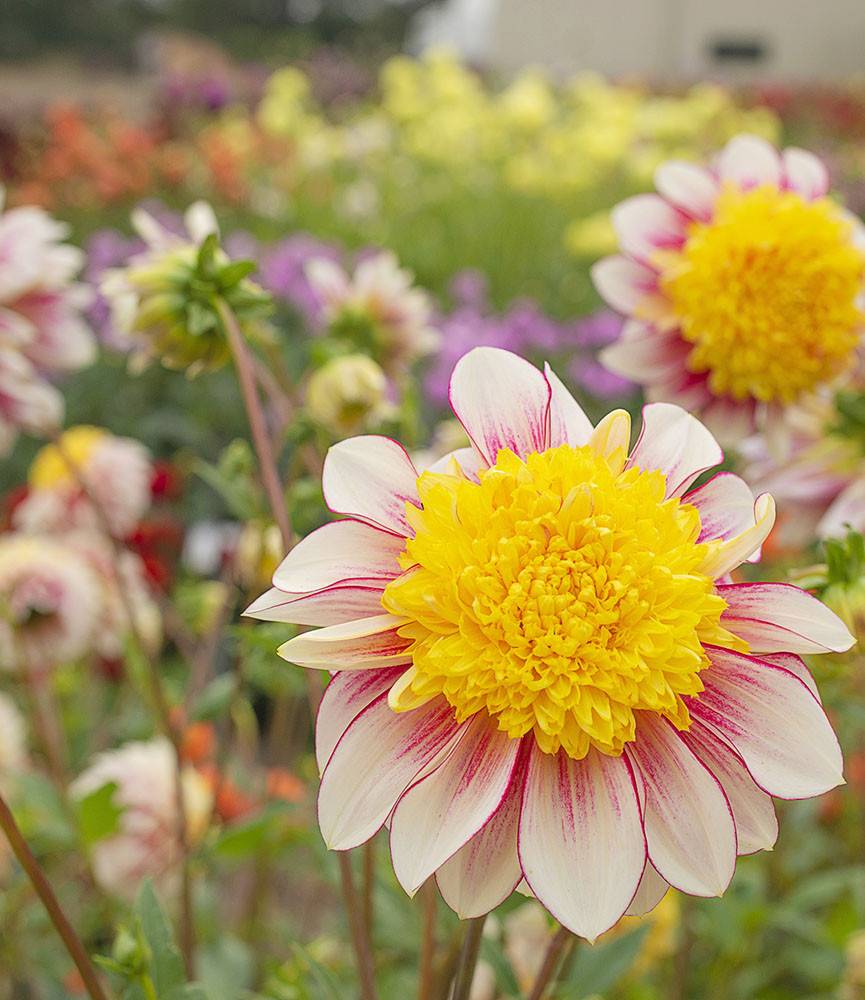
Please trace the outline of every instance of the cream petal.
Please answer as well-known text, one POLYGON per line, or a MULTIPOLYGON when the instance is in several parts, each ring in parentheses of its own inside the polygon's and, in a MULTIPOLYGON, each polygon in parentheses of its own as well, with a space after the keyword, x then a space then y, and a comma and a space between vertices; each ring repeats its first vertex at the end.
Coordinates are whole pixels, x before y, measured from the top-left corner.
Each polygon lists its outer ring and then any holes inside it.
POLYGON ((763 185, 779 186, 782 179, 781 161, 777 150, 765 140, 757 136, 744 134, 733 138, 718 156, 717 167, 721 180, 733 183, 745 189, 763 185))
POLYGON ((368 584, 348 582, 344 584, 339 584, 305 595, 290 594, 275 588, 268 590, 243 612, 245 616, 261 620, 306 625, 324 626, 340 624, 379 614, 383 611, 381 601, 385 582, 368 584))
POLYGON ((680 496, 701 473, 723 461, 723 453, 713 436, 697 419, 680 407, 669 403, 651 403, 643 408, 643 428, 627 464, 645 470, 660 470, 667 478, 667 496, 680 496))
POLYGON ((589 440, 589 444, 598 455, 609 459, 616 451, 621 451, 623 462, 630 443, 631 419, 628 412, 620 408, 609 413, 597 424, 589 440))
POLYGON ((701 486, 684 495, 683 501, 696 507, 700 515, 701 529, 698 541, 704 542, 716 539, 725 540, 735 536, 754 525, 754 496, 746 482, 738 476, 729 472, 720 472, 701 486))
POLYGON ((548 364, 545 364, 544 373, 551 390, 550 415, 550 446, 555 447, 562 444, 566 444, 577 447, 587 444, 593 431, 592 424, 581 407, 548 364))
POLYGON ((642 916, 654 909, 665 896, 670 887, 669 883, 659 875, 648 859, 636 893, 625 915, 630 916, 642 916))
POLYGON ((782 153, 782 163, 787 185, 808 200, 814 200, 825 196, 829 189, 829 176, 827 168, 821 159, 808 151, 795 147, 788 147, 782 153))
POLYGON ((296 636, 280 646, 277 652, 281 657, 299 666, 335 671, 376 669, 410 662, 412 657, 406 652, 412 641, 399 636, 398 631, 407 619, 387 614, 379 615, 313 630, 296 636))
POLYGON ((708 221, 712 216, 719 189, 717 181, 708 170, 686 161, 672 160, 664 163, 656 170, 654 179, 656 188, 662 196, 692 217, 701 221, 708 221))
POLYGON ((715 579, 724 577, 759 550, 773 528, 775 521, 775 502, 770 494, 764 493, 757 497, 754 507, 754 523, 737 534, 726 539, 719 545, 710 549, 700 568, 700 572, 715 579))
POLYGON ((646 297, 656 294, 658 277, 657 273, 647 266, 624 256, 616 255, 604 258, 595 263, 591 270, 591 277, 597 291, 607 304, 622 314, 629 315, 634 313, 646 297))
POLYGON ((661 249, 677 248, 681 246, 686 236, 686 218, 663 198, 653 194, 639 194, 624 200, 612 210, 611 219, 622 249, 625 253, 641 262, 651 262, 656 252, 661 249))

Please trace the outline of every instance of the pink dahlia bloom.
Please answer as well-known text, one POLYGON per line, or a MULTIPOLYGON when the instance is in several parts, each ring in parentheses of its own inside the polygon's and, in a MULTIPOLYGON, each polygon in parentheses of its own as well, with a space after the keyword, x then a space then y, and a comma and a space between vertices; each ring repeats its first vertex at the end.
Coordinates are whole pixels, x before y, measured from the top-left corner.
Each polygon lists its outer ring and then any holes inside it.
MULTIPOLYGON (((17 427, 41 434, 53 430, 62 419, 62 398, 48 380, 53 376, 76 370, 91 363, 95 355, 95 340, 82 315, 90 300, 89 290, 73 281, 83 263, 83 253, 77 248, 62 242, 67 234, 67 228, 38 208, 25 206, 0 213, 0 436, 8 446, 17 427)), ((3 202, 3 192, 0 188, 0 210, 3 202)))
POLYGON ((643 385, 650 399, 672 401, 698 413, 721 436, 735 442, 755 427, 764 428, 787 408, 841 379, 859 366, 865 315, 862 310, 865 285, 865 227, 828 196, 828 175, 822 162, 807 151, 791 148, 779 152, 761 138, 745 135, 732 139, 710 167, 672 160, 658 168, 655 179, 657 193, 634 196, 620 204, 612 214, 622 253, 599 261, 592 270, 596 288, 610 305, 628 317, 619 342, 603 351, 602 358, 609 370, 643 385))
MULTIPOLYGON (((116 785, 113 801, 122 810, 117 831, 96 842, 92 848, 94 875, 104 889, 131 902, 144 878, 152 878, 164 892, 173 892, 176 885, 177 867, 182 857, 178 834, 175 755, 168 739, 158 738, 147 742, 134 742, 98 755, 93 762, 70 786, 70 795, 78 801, 110 784, 116 785)), ((211 810, 212 794, 205 778, 189 766, 181 774, 187 826, 187 843, 196 845, 206 830, 211 810)))
POLYGON ((633 449, 627 412, 615 410, 594 427, 558 378, 505 351, 478 347, 458 362, 451 379, 451 406, 471 441, 420 475, 401 446, 386 437, 356 437, 332 447, 324 464, 323 489, 329 508, 344 517, 317 530, 295 547, 274 575, 274 586, 246 612, 261 619, 319 626, 284 643, 279 653, 294 664, 333 672, 316 724, 320 828, 331 849, 352 849, 388 824, 395 874, 410 894, 434 874, 445 900, 464 918, 488 912, 521 884, 572 932, 594 940, 620 918, 653 909, 670 885, 697 896, 720 896, 733 876, 736 856, 772 847, 778 831, 771 796, 807 799, 841 783, 841 752, 801 655, 849 648, 854 640, 839 619, 808 593, 783 583, 732 584, 729 573, 756 554, 774 523, 774 501, 725 471, 694 489, 695 479, 722 460, 721 448, 698 420, 673 404, 649 404, 633 449))

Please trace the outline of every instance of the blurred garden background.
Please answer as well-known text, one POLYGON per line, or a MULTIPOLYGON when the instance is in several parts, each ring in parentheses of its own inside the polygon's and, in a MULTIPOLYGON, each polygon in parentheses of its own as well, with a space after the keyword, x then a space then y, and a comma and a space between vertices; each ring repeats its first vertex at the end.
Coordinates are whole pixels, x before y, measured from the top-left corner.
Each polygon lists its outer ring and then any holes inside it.
MULTIPOLYGON (((394 435, 427 462, 464 443, 447 405, 448 378, 456 360, 476 344, 503 347, 554 366, 594 420, 619 404, 639 414, 638 389, 600 364, 597 352, 618 338, 623 320, 603 305, 589 278, 592 263, 617 249, 609 210, 626 196, 650 190, 655 169, 667 159, 706 160, 739 132, 809 148, 827 161, 837 196, 858 216, 865 212, 865 13, 854 3, 729 5, 646 2, 639 14, 618 3, 385 0, 77 0, 6 0, 0 7, 0 174, 7 210, 37 205, 69 228, 65 239, 82 250, 83 315, 99 346, 95 358, 60 379, 68 426, 96 426, 145 446, 149 495, 121 541, 133 558, 171 715, 189 772, 200 782, 206 806, 190 841, 200 994, 179 992, 168 970, 159 999, 202 996, 209 1000, 329 1000, 357 996, 338 891, 337 864, 321 843, 315 823, 316 770, 304 678, 273 653, 293 626, 244 621, 239 612, 267 587, 282 550, 256 468, 241 394, 230 368, 207 362, 195 376, 137 358, 100 288, 104 277, 145 249, 130 215, 141 207, 169 233, 182 234, 186 207, 202 199, 212 205, 228 257, 256 264, 252 276, 273 304, 256 356, 294 530, 301 536, 326 520, 318 473, 328 444, 365 429, 394 435), (334 321, 309 262, 328 261, 350 274, 386 250, 408 274, 395 279, 422 294, 430 344, 410 358, 381 357, 374 315, 358 310, 334 321)), ((865 671, 856 652, 822 660, 815 672, 845 751, 848 786, 813 802, 778 803, 782 830, 775 852, 741 859, 732 887, 721 901, 670 896, 645 919, 626 919, 594 945, 577 944, 554 996, 627 1000, 865 997, 865 671)), ((122 610, 95 628, 116 639, 51 667, 49 707, 15 669, 0 672, 0 784, 89 950, 99 955, 118 995, 151 999, 135 969, 152 958, 153 937, 169 933, 159 907, 131 873, 118 885, 81 860, 117 837, 123 818, 112 794, 130 773, 143 789, 156 779, 145 760, 67 792, 99 753, 154 736, 142 651, 125 632, 122 610)), ((84 995, 82 984, 18 868, 0 851, 0 998, 47 1000, 84 995)), ((373 931, 382 1000, 415 996, 421 903, 407 899, 391 873, 385 837, 357 861, 355 876, 374 910, 373 931)), ((497 910, 486 928, 474 1000, 526 997, 550 930, 544 911, 518 894, 497 910)), ((45 441, 24 433, 0 463, 1 539, 17 529, 16 512, 41 481, 34 459, 45 441)), ((767 549, 773 579, 804 578, 828 559, 822 547, 776 533, 767 549)), ((832 577, 836 607, 860 629, 865 618, 865 564, 855 550, 832 577)), ((456 917, 441 903, 438 926, 443 983, 458 942, 456 917)), ((845 433, 861 457, 865 414, 861 396, 847 399, 845 433)), ((176 886, 157 884, 173 860, 152 871, 169 922, 174 924, 176 886)))

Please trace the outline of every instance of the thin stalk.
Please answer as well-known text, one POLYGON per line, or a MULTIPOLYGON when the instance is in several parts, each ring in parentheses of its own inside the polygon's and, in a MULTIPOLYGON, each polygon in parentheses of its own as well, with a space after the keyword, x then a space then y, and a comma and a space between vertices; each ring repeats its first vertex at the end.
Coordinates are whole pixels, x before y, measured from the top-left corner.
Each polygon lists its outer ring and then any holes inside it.
POLYGON ((376 987, 373 957, 368 928, 364 922, 360 900, 355 887, 349 852, 337 852, 342 890, 353 944, 360 986, 361 1000, 379 1000, 376 987))
POLYGON ((56 787, 61 793, 65 792, 69 784, 68 763, 65 747, 65 740, 54 693, 51 687, 52 680, 49 671, 25 663, 22 672, 32 711, 34 725, 47 762, 49 773, 56 787))
POLYGON ((430 878, 420 891, 422 907, 422 928, 419 973, 419 979, 418 1000, 433 1000, 434 976, 434 964, 436 949, 436 926, 438 905, 436 885, 434 879, 430 878))
POLYGON ((471 988, 480 951, 483 930, 487 915, 468 920, 463 942, 452 995, 452 1000, 469 1000, 471 988))
POLYGON ((23 836, 4 798, 0 794, 0 825, 18 861, 28 877, 77 969, 92 1000, 108 1000, 108 996, 103 987, 87 952, 64 912, 45 874, 23 836))
POLYGON ((375 839, 371 838, 363 845, 362 852, 362 912, 365 925, 371 938, 374 924, 374 893, 376 858, 375 839))
POLYGON ((183 787, 183 759, 181 734, 173 723, 170 706, 164 686, 160 665, 144 639, 132 601, 124 584, 121 567, 125 550, 113 533, 110 521, 104 509, 84 478, 77 464, 65 448, 60 435, 55 435, 53 442, 76 484, 91 503, 104 534, 113 551, 117 591, 128 622, 131 635, 147 668, 146 674, 151 699, 155 708, 159 726, 172 746, 175 763, 175 803, 177 814, 177 836, 181 854, 180 931, 180 948, 188 978, 193 979, 195 975, 194 959, 196 943, 188 837, 186 802, 183 787))
POLYGON ((545 995, 547 988, 555 982, 558 972, 574 945, 576 940, 573 934, 564 927, 560 927, 549 943, 540 969, 529 994, 528 1000, 542 1000, 545 995))

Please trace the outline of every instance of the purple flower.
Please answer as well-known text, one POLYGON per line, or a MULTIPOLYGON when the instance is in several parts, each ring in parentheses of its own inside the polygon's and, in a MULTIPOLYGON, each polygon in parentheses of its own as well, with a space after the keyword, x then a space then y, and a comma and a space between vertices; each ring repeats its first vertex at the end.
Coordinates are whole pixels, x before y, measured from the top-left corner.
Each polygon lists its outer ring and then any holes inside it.
POLYGON ((113 329, 110 306, 99 291, 100 278, 107 269, 124 265, 132 256, 144 250, 144 244, 139 238, 130 238, 113 229, 102 229, 92 234, 85 247, 87 258, 83 277, 93 290, 93 299, 87 311, 88 319, 101 343, 114 350, 129 349, 128 337, 122 337, 113 329))
POLYGON ((322 303, 318 295, 311 285, 305 273, 306 264, 312 259, 324 258, 340 264, 343 255, 336 246, 319 240, 308 234, 300 233, 291 236, 266 249, 261 256, 259 272, 261 284, 277 298, 295 307, 310 325, 316 326, 320 319, 322 303))

